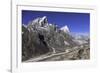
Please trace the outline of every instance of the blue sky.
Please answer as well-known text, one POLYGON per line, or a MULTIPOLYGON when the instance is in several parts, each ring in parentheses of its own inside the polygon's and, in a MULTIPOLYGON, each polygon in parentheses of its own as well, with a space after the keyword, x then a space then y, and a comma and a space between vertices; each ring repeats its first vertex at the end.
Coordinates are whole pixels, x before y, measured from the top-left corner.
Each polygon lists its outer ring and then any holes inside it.
POLYGON ((59 27, 63 27, 63 26, 67 25, 72 33, 88 33, 89 35, 90 29, 90 14, 88 13, 82 13, 68 12, 55 12, 41 11, 34 11, 26 10, 22 10, 22 24, 28 25, 26 24, 30 23, 28 22, 34 20, 35 18, 40 17, 47 16, 48 22, 50 23, 54 23, 58 25, 59 27))

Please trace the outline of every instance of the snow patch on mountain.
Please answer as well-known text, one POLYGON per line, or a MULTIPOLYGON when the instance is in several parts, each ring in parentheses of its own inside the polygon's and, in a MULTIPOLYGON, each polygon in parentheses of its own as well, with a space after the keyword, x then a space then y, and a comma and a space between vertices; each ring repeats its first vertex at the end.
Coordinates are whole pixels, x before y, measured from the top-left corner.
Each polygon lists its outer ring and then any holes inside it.
POLYGON ((26 29, 27 27, 27 25, 23 24, 22 24, 26 29))
POLYGON ((61 30, 68 33, 70 32, 68 26, 66 25, 60 28, 60 30, 61 30))
POLYGON ((65 46, 66 45, 71 45, 66 41, 64 41, 65 46))

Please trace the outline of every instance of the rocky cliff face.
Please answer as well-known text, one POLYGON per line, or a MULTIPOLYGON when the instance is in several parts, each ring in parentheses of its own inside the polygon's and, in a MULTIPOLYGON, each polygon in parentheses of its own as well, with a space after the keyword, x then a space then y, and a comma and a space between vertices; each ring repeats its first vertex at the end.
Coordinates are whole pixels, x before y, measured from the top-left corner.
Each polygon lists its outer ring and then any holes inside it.
POLYGON ((22 25, 22 61, 28 60, 29 58, 33 57, 33 58, 47 53, 51 54, 52 53, 56 53, 65 52, 67 48, 68 49, 70 48, 71 50, 73 46, 74 47, 78 45, 78 39, 77 41, 74 37, 73 38, 70 34, 69 28, 68 27, 64 28, 65 27, 61 28, 58 28, 57 25, 48 23, 47 17, 45 16, 41 18, 36 18, 36 19, 28 23, 30 24, 26 25, 22 25))

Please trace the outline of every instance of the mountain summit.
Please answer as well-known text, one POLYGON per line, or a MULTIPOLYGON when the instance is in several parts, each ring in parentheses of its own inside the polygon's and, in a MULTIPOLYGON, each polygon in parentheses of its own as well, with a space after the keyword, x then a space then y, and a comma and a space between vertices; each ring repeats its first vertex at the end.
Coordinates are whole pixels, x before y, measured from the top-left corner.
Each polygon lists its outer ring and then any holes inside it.
POLYGON ((66 25, 60 28, 60 29, 65 32, 69 32, 68 33, 70 32, 68 26, 66 25))

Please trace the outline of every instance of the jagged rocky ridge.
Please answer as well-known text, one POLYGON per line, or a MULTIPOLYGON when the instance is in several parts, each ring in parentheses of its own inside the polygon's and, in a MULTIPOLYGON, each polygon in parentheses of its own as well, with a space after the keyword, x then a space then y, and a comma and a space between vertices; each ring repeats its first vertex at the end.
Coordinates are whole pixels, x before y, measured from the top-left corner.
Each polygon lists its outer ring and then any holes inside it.
POLYGON ((41 18, 37 18, 32 21, 28 22, 30 23, 26 25, 23 24, 22 27, 22 61, 28 60, 28 59, 32 58, 48 53, 50 54, 55 53, 65 52, 68 49, 74 49, 72 48, 83 44, 89 44, 89 38, 88 40, 84 40, 82 39, 82 41, 81 41, 81 39, 76 39, 76 38, 71 35, 70 34, 69 28, 67 26, 60 28, 55 24, 52 24, 48 23, 47 17, 45 16, 41 18), (80 44, 80 40, 81 42, 81 43, 80 44), (82 42, 83 41, 84 41, 86 42, 82 42))

